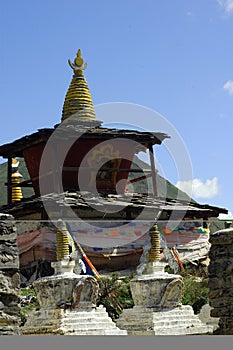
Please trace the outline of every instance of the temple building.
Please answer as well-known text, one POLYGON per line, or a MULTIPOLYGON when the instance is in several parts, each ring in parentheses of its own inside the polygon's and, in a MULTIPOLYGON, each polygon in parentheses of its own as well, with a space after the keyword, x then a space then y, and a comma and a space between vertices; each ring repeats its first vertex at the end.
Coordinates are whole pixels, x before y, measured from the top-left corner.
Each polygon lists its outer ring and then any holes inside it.
MULTIPOLYGON (((84 73, 86 67, 80 49, 73 63, 69 60, 73 76, 64 101, 60 123, 50 128, 45 128, 7 144, 0 146, 0 156, 7 160, 7 204, 0 206, 0 212, 13 215, 17 222, 19 251, 21 266, 44 260, 51 261, 55 259, 55 239, 53 223, 60 218, 70 222, 75 235, 86 251, 92 258, 97 267, 113 266, 120 269, 138 263, 150 224, 156 219, 161 220, 177 219, 194 220, 206 223, 209 219, 218 217, 220 213, 227 213, 227 209, 206 205, 202 205, 189 199, 171 198, 160 195, 158 187, 158 176, 155 163, 154 149, 170 136, 161 132, 145 132, 104 127, 102 121, 96 119, 94 105, 84 73), (30 178, 15 182, 13 175, 14 171, 12 166, 17 160, 25 162, 30 178), (128 192, 127 185, 151 178, 152 187, 151 192, 147 189, 146 193, 128 192), (138 152, 149 152, 150 168, 145 170, 138 167, 134 160, 138 152), (14 195, 19 187, 33 189, 33 195, 24 198, 18 191, 18 198, 14 195), (91 228, 82 227, 83 222, 91 222, 91 228), (122 231, 115 229, 117 222, 122 223, 122 231), (136 222, 139 217, 142 223, 138 226, 136 222), (98 224, 98 222, 104 222, 104 227, 98 224), (134 179, 129 179, 133 173, 134 179)), ((173 246, 178 238, 181 246, 189 242, 206 243, 207 231, 199 227, 199 234, 195 226, 194 239, 190 232, 181 239, 178 231, 171 232, 166 228, 167 236, 173 246)))

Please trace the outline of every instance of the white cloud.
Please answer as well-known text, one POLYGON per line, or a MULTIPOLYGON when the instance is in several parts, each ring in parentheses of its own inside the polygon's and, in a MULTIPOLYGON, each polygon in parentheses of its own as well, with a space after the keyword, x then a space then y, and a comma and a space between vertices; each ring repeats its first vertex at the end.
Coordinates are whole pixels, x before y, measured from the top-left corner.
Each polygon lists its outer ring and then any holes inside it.
POLYGON ((228 80, 224 85, 223 88, 228 91, 229 94, 232 95, 233 95, 233 81, 232 80, 228 80))
POLYGON ((233 219, 233 215, 229 210, 228 214, 220 214, 218 218, 221 220, 229 220, 227 219, 232 220, 233 219))
POLYGON ((204 183, 203 181, 199 179, 195 179, 186 181, 178 181, 176 185, 179 189, 185 192, 191 196, 193 196, 199 198, 211 198, 217 196, 219 193, 218 180, 217 176, 212 179, 207 179, 204 183))
POLYGON ((220 5, 221 6, 222 6, 225 12, 229 14, 233 12, 233 0, 217 0, 220 5))

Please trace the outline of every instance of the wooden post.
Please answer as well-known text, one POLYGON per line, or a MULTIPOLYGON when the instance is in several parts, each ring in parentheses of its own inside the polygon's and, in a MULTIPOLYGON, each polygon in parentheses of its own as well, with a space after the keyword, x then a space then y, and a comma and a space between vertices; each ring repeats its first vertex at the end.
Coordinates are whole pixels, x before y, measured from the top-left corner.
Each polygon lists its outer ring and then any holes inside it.
POLYGON ((12 203, 12 158, 10 157, 8 157, 7 172, 7 203, 10 204, 12 203))
POLYGON ((54 192, 58 194, 61 193, 62 189, 62 185, 60 181, 60 172, 62 171, 60 168, 58 160, 57 143, 55 142, 53 143, 51 143, 52 150, 52 154, 53 172, 53 184, 54 192))
POLYGON ((151 143, 149 146, 150 163, 151 163, 152 178, 153 192, 153 193, 155 197, 158 196, 157 183, 156 174, 157 172, 155 166, 154 155, 153 150, 153 146, 151 143))

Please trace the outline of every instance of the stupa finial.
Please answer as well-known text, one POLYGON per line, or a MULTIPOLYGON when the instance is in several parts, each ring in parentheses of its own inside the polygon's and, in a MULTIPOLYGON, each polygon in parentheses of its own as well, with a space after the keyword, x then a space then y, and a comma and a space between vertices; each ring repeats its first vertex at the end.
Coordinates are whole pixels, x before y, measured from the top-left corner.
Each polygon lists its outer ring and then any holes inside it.
POLYGON ((87 66, 87 62, 84 62, 80 48, 77 52, 76 57, 72 63, 69 59, 68 62, 74 73, 72 79, 65 97, 65 100, 63 105, 61 122, 71 117, 73 122, 83 123, 90 126, 100 126, 102 122, 96 119, 94 106, 89 88, 83 72, 87 66))
POLYGON ((77 55, 73 63, 69 58, 68 62, 71 68, 73 69, 75 75, 76 74, 82 74, 82 73, 85 69, 87 66, 87 62, 84 63, 84 61, 82 57, 82 53, 80 49, 79 49, 77 53, 77 55))

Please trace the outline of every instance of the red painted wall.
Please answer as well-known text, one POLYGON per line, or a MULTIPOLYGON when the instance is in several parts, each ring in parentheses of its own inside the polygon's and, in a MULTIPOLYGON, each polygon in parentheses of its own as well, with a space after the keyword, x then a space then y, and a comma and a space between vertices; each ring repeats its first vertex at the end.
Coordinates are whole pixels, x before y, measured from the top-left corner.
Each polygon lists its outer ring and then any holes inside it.
POLYGON ((80 138, 71 147, 68 140, 59 142, 56 147, 57 157, 50 146, 46 145, 46 156, 43 156, 43 167, 40 174, 43 187, 42 194, 39 187, 39 172, 42 154, 45 147, 45 142, 28 148, 24 150, 24 159, 33 183, 34 190, 37 195, 60 191, 74 190, 95 191, 95 187, 98 192, 109 193, 124 193, 126 182, 121 180, 127 180, 128 176, 128 171, 116 172, 97 172, 102 167, 115 167, 119 169, 129 169, 136 150, 133 144, 129 144, 126 140, 121 139, 115 142, 103 142, 103 140, 93 140, 80 138), (62 169, 62 173, 60 187, 56 171, 56 167, 62 169), (81 167, 81 171, 77 169, 73 171, 69 168, 81 167))

